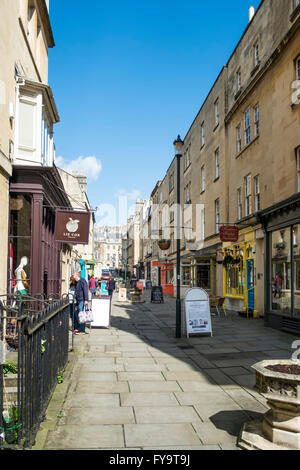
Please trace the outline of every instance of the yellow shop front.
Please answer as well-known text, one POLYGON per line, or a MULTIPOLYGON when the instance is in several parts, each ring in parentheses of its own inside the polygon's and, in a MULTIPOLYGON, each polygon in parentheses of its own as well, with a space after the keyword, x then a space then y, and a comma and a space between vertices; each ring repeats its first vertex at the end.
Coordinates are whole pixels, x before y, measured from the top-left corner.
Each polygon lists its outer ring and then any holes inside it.
POLYGON ((252 316, 256 318, 258 314, 257 307, 257 285, 256 262, 256 230, 251 227, 240 231, 239 235, 239 239, 237 243, 223 243, 223 251, 224 257, 223 261, 224 273, 223 279, 224 283, 224 296, 226 300, 226 309, 242 313, 248 316, 252 316))

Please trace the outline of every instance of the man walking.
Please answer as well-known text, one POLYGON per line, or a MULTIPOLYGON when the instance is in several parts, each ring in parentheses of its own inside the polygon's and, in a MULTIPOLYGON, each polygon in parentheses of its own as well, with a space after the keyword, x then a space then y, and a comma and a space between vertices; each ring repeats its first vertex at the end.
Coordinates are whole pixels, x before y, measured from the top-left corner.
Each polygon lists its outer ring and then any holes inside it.
POLYGON ((115 282, 113 278, 110 278, 107 284, 107 289, 110 297, 114 296, 113 295, 113 293, 115 289, 115 282))
POLYGON ((79 313, 84 310, 84 309, 88 304, 88 285, 85 279, 81 277, 81 273, 76 272, 73 277, 77 283, 75 293, 76 305, 77 303, 74 318, 74 330, 75 334, 80 335, 85 335, 85 323, 81 324, 79 322, 79 313))

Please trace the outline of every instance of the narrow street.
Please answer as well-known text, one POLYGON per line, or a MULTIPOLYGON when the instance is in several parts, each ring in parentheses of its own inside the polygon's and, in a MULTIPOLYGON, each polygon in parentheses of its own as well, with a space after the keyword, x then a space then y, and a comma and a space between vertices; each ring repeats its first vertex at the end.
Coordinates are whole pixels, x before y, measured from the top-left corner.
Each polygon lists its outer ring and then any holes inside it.
POLYGON ((213 316, 213 338, 205 337, 174 339, 175 303, 174 298, 167 298, 164 304, 151 304, 149 293, 145 292, 146 304, 134 305, 116 303, 116 294, 112 309, 111 330, 95 329, 83 337, 75 336, 75 352, 70 355, 70 361, 62 384, 57 386, 47 412, 47 418, 38 434, 35 449, 53 450, 86 449, 136 449, 237 450, 236 441, 243 423, 260 417, 267 409, 265 400, 253 389, 255 376, 250 366, 264 359, 287 358, 291 357, 291 345, 295 338, 291 335, 264 327, 262 319, 257 320, 241 318, 236 315, 221 318, 213 316))

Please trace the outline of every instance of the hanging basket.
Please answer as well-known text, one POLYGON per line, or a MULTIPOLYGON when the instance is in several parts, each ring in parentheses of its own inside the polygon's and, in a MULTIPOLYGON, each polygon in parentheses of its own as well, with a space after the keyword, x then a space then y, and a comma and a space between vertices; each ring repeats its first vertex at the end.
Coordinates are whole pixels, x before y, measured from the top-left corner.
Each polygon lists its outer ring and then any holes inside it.
POLYGON ((167 240, 163 239, 158 241, 159 248, 163 251, 165 251, 169 249, 171 245, 171 240, 167 240))

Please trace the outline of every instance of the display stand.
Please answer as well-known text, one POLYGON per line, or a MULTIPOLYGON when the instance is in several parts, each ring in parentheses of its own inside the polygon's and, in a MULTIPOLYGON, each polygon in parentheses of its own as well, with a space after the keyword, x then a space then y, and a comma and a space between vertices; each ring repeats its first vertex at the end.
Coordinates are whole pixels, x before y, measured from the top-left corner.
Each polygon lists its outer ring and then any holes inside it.
POLYGON ((151 303, 164 303, 164 299, 163 290, 161 286, 154 286, 152 287, 151 298, 151 303))

